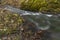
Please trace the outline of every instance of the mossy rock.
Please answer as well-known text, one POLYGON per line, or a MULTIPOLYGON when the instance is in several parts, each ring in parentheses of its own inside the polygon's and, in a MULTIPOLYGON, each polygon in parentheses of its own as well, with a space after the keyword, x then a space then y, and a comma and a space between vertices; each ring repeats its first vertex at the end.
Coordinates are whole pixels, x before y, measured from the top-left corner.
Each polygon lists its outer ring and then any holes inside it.
POLYGON ((1 33, 9 34, 14 32, 18 32, 16 31, 20 29, 19 28, 23 22, 23 18, 19 15, 21 14, 14 13, 3 9, 0 9, 0 33, 3 32, 1 33))
POLYGON ((20 5, 22 1, 25 1, 23 0, 0 0, 0 5, 8 5, 18 8, 20 8, 20 5))

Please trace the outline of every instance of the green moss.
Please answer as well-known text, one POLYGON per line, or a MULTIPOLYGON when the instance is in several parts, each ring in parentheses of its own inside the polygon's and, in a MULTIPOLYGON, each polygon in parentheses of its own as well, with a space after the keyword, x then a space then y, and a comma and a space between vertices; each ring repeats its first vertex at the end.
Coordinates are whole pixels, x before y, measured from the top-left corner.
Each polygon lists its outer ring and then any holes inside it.
POLYGON ((28 0, 28 2, 25 2, 25 1, 21 3, 21 9, 26 10, 33 11, 44 12, 48 12, 59 13, 60 11, 60 5, 59 7, 60 3, 59 4, 60 1, 58 0, 48 0, 50 1, 46 0, 28 0))
POLYGON ((0 34, 1 32, 4 33, 4 31, 6 35, 7 34, 13 33, 13 32, 18 30, 23 21, 23 18, 18 14, 14 13, 4 10, 0 10, 0 34))

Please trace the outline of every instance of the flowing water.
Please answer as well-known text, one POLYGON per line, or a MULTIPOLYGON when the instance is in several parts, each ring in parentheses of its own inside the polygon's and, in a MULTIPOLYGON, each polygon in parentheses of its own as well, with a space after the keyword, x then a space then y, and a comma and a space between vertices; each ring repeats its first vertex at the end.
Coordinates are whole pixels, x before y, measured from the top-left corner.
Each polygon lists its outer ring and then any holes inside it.
MULTIPOLYGON (((20 14, 22 17, 30 21, 30 22, 33 22, 37 26, 37 28, 42 30, 47 30, 50 29, 51 27, 53 27, 53 30, 55 28, 55 29, 58 29, 60 33, 60 14, 57 15, 53 15, 53 14, 42 14, 41 12, 30 12, 30 11, 24 11, 24 10, 21 10, 8 5, 6 5, 3 7, 2 8, 4 8, 4 10, 6 10, 20 14)), ((55 34, 53 35, 54 38, 55 34)), ((56 36, 56 38, 59 36, 56 36)), ((56 33, 56 34, 58 34, 56 33)), ((0 7, 1 8, 1 7, 0 7)), ((60 35, 60 34, 59 34, 60 35)))

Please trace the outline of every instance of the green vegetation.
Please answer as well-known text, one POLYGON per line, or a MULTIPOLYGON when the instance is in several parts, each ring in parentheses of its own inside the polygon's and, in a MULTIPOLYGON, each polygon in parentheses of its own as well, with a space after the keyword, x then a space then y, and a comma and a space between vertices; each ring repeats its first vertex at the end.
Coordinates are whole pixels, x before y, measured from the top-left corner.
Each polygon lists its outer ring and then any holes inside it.
POLYGON ((60 6, 60 1, 58 0, 28 0, 27 2, 25 1, 21 3, 21 9, 26 10, 33 11, 44 12, 45 13, 50 12, 55 14, 60 12, 60 8, 59 4, 60 6))
POLYGON ((19 1, 13 0, 1 0, 0 3, 0 5, 10 5, 15 7, 18 8, 25 10, 27 10, 37 12, 49 13, 50 11, 51 15, 53 12, 55 14, 60 13, 60 5, 59 7, 60 3, 60 0, 17 0, 19 1))

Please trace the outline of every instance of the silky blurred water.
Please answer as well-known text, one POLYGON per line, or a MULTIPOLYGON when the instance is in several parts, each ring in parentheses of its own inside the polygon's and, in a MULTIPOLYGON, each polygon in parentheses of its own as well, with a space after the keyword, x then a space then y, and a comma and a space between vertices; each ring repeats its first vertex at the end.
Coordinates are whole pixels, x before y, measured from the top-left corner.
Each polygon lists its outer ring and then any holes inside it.
POLYGON ((59 34, 60 33, 60 14, 54 15, 53 14, 44 14, 40 12, 30 12, 30 11, 24 11, 24 10, 21 10, 13 7, 14 7, 7 5, 4 6, 4 10, 6 10, 17 13, 20 15, 24 18, 29 21, 32 22, 37 26, 37 28, 42 30, 49 30, 50 29, 52 31, 52 36, 53 36, 53 38, 55 39, 55 38, 57 39, 60 40, 60 34, 59 34), (58 32, 58 33, 57 33, 58 32), (59 35, 59 36, 58 35, 59 35), (58 39, 59 38, 59 39, 58 39))

